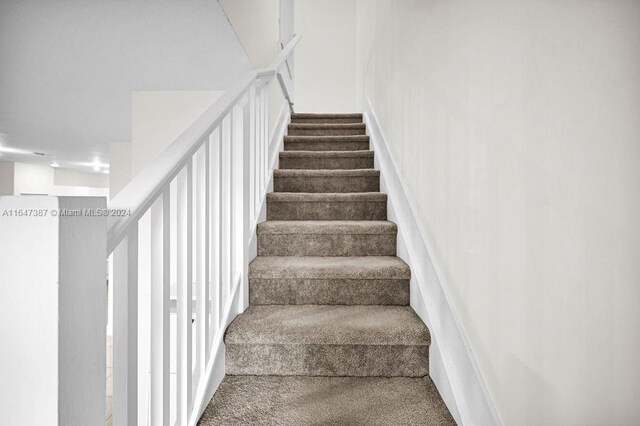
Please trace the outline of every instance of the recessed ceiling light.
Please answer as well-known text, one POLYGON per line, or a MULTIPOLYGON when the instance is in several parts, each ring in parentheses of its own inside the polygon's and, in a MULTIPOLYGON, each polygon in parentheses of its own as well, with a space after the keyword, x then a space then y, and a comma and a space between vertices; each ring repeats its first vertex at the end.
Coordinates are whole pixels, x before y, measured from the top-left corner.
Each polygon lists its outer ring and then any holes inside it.
POLYGON ((57 162, 53 162, 49 165, 54 168, 58 168, 60 166, 57 162))
POLYGON ((108 174, 111 172, 108 170, 104 170, 103 172, 104 174, 108 174))
POLYGON ((94 165, 93 169, 97 172, 98 171, 100 171, 100 166, 98 165, 94 165))

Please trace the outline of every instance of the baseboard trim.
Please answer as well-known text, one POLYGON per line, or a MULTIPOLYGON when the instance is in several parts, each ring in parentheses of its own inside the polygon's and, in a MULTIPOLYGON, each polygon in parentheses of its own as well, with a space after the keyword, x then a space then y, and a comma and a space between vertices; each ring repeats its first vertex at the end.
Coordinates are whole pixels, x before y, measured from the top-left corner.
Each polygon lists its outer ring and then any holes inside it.
POLYGON ((461 322, 452 304, 437 261, 432 255, 433 251, 430 239, 419 224, 414 214, 416 210, 411 197, 403 183, 389 149, 389 142, 385 137, 370 100, 366 99, 364 117, 372 147, 375 152, 375 163, 381 174, 381 190, 388 194, 388 218, 398 224, 398 255, 410 265, 412 271, 411 288, 411 305, 431 330, 432 342, 430 349, 430 375, 458 424, 467 425, 502 425, 493 400, 488 390, 461 322))

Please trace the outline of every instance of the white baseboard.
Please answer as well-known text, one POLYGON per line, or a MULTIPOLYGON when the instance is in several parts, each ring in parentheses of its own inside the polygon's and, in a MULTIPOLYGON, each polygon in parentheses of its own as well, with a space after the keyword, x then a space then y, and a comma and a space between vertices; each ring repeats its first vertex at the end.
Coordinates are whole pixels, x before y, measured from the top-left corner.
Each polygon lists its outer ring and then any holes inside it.
POLYGON ((364 119, 375 155, 375 163, 381 174, 381 191, 388 193, 388 218, 398 224, 398 254, 412 269, 411 288, 411 305, 430 329, 432 340, 430 351, 430 375, 441 395, 458 424, 467 425, 502 425, 501 421, 493 403, 462 325, 448 295, 446 283, 442 280, 437 260, 430 255, 433 251, 428 236, 422 229, 414 214, 415 209, 411 197, 401 179, 388 147, 390 142, 386 139, 368 98, 365 103, 364 119))
MULTIPOLYGON (((240 294, 248 294, 248 288, 240 289, 242 285, 248 284, 248 280, 243 280, 239 276, 235 283, 231 294, 223 311, 222 327, 220 327, 214 339, 211 350, 212 355, 206 368, 206 375, 209 379, 207 385, 197 390, 194 400, 194 416, 190 419, 189 424, 195 426, 202 415, 225 375, 225 347, 223 338, 227 327, 237 315, 243 312, 246 307, 240 299, 240 294)), ((257 254, 257 241, 256 228, 258 223, 266 220, 266 193, 273 191, 273 175, 272 170, 278 167, 279 153, 283 148, 285 135, 290 118, 287 105, 283 104, 276 123, 270 136, 268 156, 270 173, 266 191, 261 196, 259 212, 251 228, 252 232, 249 241, 249 259, 254 258, 257 254)))

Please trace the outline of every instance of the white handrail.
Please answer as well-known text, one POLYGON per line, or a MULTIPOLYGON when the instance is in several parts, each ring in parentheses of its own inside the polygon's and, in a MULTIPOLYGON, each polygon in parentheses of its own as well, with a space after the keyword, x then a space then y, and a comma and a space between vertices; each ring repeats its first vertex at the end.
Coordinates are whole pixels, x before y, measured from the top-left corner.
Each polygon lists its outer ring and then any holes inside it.
POLYGON ((269 93, 267 85, 277 77, 290 108, 294 105, 279 69, 287 62, 300 38, 296 34, 266 69, 243 74, 229 89, 150 164, 141 171, 109 204, 109 209, 130 212, 130 216, 110 217, 107 224, 107 255, 113 254, 114 351, 113 416, 115 426, 137 424, 139 413, 149 413, 151 424, 168 425, 170 417, 169 395, 176 395, 176 425, 194 426, 205 403, 210 381, 221 359, 217 354, 221 349, 225 326, 248 304, 248 266, 252 252, 256 224, 265 203, 273 149, 269 117, 269 93), (150 277, 151 315, 149 341, 153 352, 148 366, 140 364, 140 368, 150 368, 149 397, 138 399, 140 387, 138 383, 139 358, 138 281, 150 277), (176 351, 170 350, 170 277, 174 266, 177 274, 176 319, 176 351), (175 393, 170 389, 169 370, 171 353, 176 353, 175 393), (142 217, 150 213, 151 235, 148 240, 139 231, 142 217), (138 248, 150 250, 149 263, 138 262, 138 248), (175 213, 176 238, 172 236, 172 219, 175 213), (150 274, 139 274, 139 268, 150 268, 150 274))
MULTIPOLYGON (((109 208, 114 210, 130 211, 130 216, 110 217, 108 222, 107 241, 107 253, 111 254, 124 237, 131 226, 138 221, 151 206, 161 193, 164 187, 175 178, 188 159, 200 148, 205 141, 204 137, 219 125, 221 121, 257 79, 273 76, 292 53, 295 47, 300 40, 301 35, 295 35, 269 66, 257 72, 253 71, 249 72, 241 78, 216 102, 208 109, 171 144, 160 154, 158 158, 146 167, 109 203, 109 208)), ((285 86, 281 84, 287 101, 292 105, 288 91, 285 86)))
POLYGON ((162 192, 166 185, 174 179, 187 162, 202 145, 205 141, 204 137, 219 125, 221 120, 225 117, 254 81, 257 73, 253 71, 248 73, 240 79, 216 102, 208 109, 151 163, 146 167, 127 184, 109 204, 109 209, 129 211, 129 216, 112 217, 108 222, 107 241, 107 253, 110 254, 126 235, 127 230, 143 216, 162 192))
POLYGON ((265 68, 258 72, 258 78, 273 76, 281 67, 286 61, 293 52, 297 44, 301 40, 301 35, 295 35, 280 52, 276 58, 265 68))

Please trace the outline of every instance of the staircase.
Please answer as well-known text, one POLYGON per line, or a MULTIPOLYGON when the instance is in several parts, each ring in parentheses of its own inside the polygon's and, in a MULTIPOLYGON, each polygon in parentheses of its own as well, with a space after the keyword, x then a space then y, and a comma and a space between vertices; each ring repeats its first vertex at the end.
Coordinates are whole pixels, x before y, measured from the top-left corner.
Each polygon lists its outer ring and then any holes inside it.
POLYGON ((274 171, 274 192, 267 195, 267 220, 257 227, 258 255, 249 266, 250 307, 236 318, 226 331, 226 375, 200 421, 201 425, 279 424, 286 425, 330 424, 430 425, 455 424, 428 375, 429 331, 409 305, 410 268, 396 254, 397 226, 386 220, 387 196, 380 192, 380 173, 373 169, 374 158, 361 114, 293 114, 280 158, 280 169, 274 171))

